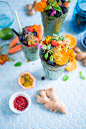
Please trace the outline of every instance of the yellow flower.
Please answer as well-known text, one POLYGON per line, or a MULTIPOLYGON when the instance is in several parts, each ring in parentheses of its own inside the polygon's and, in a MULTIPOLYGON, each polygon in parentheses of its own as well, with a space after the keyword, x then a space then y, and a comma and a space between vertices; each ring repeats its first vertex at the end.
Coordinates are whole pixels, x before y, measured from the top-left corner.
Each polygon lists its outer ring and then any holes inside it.
POLYGON ((47 46, 48 44, 49 46, 49 42, 50 43, 52 38, 54 37, 50 36, 47 36, 45 40, 47 46))
POLYGON ((36 7, 37 11, 41 12, 45 11, 45 9, 47 5, 46 3, 41 1, 42 2, 38 2, 36 5, 36 7))

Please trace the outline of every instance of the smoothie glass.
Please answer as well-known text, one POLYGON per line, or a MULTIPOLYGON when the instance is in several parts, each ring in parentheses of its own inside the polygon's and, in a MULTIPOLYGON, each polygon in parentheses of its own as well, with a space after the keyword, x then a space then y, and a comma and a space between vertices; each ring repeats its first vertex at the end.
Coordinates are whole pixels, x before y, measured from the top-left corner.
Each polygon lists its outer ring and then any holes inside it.
POLYGON ((27 60, 29 60, 33 61, 39 58, 39 54, 38 45, 33 47, 29 47, 22 44, 21 44, 24 55, 27 60))
POLYGON ((65 69, 65 67, 68 65, 66 64, 61 66, 55 67, 49 65, 45 62, 42 60, 41 61, 42 64, 46 77, 50 79, 55 80, 59 78, 65 69))
POLYGON ((62 17, 60 17, 56 19, 53 20, 49 18, 42 12, 41 15, 42 19, 42 23, 44 27, 44 34, 45 38, 47 36, 52 36, 54 32, 54 34, 59 34, 59 33, 61 30, 61 28, 64 22, 65 18, 67 14, 67 13, 62 17))

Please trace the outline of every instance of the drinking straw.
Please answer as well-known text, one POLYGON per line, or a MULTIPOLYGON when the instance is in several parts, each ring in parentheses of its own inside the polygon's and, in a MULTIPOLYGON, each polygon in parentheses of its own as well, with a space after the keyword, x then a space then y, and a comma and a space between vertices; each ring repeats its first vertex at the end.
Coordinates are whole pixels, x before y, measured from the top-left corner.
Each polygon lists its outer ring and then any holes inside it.
POLYGON ((20 36, 12 27, 12 31, 19 37, 20 36))
POLYGON ((15 16, 20 30, 20 34, 22 31, 22 30, 20 22, 18 17, 17 12, 18 11, 14 10, 15 16))

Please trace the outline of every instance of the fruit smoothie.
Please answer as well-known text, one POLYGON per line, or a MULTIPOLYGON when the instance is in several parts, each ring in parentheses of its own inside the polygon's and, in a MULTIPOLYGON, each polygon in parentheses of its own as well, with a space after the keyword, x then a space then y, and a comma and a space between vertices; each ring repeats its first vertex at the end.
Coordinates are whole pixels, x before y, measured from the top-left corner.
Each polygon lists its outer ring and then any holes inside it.
POLYGON ((68 12, 69 8, 69 3, 72 1, 70 0, 65 1, 67 0, 41 0, 41 1, 37 3, 36 7, 37 11, 41 12, 42 21, 44 28, 44 34, 45 38, 47 36, 51 36, 54 34, 52 33, 57 34, 60 32, 60 31, 65 18, 68 12))
POLYGON ((22 49, 25 56, 27 60, 31 60, 31 61, 35 60, 39 58, 39 55, 38 44, 41 42, 43 34, 43 26, 41 25, 35 25, 35 24, 32 26, 28 26, 24 28, 23 29, 23 30, 20 36, 19 35, 19 40, 21 43, 22 49))
POLYGON ((67 42, 68 40, 67 41, 66 36, 59 36, 59 37, 55 34, 52 36, 47 36, 45 40, 43 42, 42 40, 42 45, 40 49, 40 56, 41 62, 43 66, 43 68, 47 78, 52 79, 56 79, 60 77, 64 70, 67 65, 68 62, 72 62, 75 58, 74 52, 73 49, 72 50, 67 42))

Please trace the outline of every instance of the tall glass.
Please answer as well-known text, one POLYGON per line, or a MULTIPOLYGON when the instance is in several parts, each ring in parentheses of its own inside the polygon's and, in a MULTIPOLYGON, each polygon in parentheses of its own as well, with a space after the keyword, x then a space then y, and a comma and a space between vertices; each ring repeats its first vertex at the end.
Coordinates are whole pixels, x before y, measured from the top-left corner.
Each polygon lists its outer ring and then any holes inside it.
POLYGON ((10 6, 7 2, 1 1, 0 2, 0 28, 3 28, 11 26, 14 20, 14 17, 13 12, 10 6))
POLYGON ((51 36, 54 34, 52 33, 57 34, 60 32, 60 31, 64 21, 67 14, 67 13, 62 17, 60 17, 56 19, 52 20, 53 19, 49 18, 42 12, 41 15, 42 19, 42 23, 44 27, 44 34, 45 38, 47 36, 51 36))
POLYGON ((74 10, 71 22, 70 23, 71 28, 76 32, 78 33, 82 32, 86 30, 86 0, 78 0, 74 9, 74 10))
POLYGON ((45 73, 46 77, 52 80, 55 80, 59 78, 65 69, 65 66, 66 68, 67 64, 61 66, 55 67, 48 65, 45 61, 41 60, 42 65, 45 73))
POLYGON ((27 60, 29 60, 33 61, 38 59, 39 57, 39 52, 38 45, 34 46, 35 47, 30 47, 26 46, 21 43, 22 48, 24 55, 27 60))

